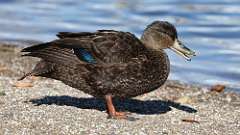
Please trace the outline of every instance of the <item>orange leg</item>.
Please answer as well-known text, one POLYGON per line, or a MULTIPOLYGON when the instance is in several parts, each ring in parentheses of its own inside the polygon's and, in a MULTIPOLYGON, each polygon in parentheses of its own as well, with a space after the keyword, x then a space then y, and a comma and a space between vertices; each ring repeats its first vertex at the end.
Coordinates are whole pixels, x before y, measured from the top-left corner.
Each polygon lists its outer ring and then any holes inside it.
POLYGON ((106 95, 105 98, 107 106, 108 113, 111 118, 119 119, 123 119, 127 118, 126 113, 122 112, 118 112, 116 111, 114 106, 112 102, 112 96, 110 95, 106 95))

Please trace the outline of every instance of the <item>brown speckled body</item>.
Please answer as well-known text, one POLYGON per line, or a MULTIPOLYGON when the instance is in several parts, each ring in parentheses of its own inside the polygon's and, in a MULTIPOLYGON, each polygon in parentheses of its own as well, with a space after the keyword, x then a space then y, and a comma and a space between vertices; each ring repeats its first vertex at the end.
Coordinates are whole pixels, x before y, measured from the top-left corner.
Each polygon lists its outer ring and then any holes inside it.
POLYGON ((96 97, 101 97, 108 94, 118 97, 132 97, 146 93, 156 89, 162 85, 167 79, 169 72, 169 61, 167 56, 163 50, 156 51, 154 50, 148 49, 132 34, 124 32, 106 30, 102 30, 95 33, 60 33, 61 39, 44 44, 33 46, 22 50, 31 52, 25 55, 43 58, 35 68, 32 73, 34 75, 57 79, 70 86, 78 89, 96 97), (79 47, 84 47, 89 49, 97 59, 97 63, 88 63, 80 60, 74 53, 73 49, 79 47), (84 44, 85 39, 87 43, 84 44))

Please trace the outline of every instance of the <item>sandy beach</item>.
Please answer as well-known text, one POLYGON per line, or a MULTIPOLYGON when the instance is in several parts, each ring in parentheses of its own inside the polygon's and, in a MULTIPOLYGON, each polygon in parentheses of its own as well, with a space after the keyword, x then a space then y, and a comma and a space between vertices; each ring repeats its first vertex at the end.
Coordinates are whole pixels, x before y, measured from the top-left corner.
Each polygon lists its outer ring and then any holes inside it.
POLYGON ((118 110, 129 112, 129 120, 123 120, 108 119, 103 100, 94 98, 80 91, 63 84, 62 82, 50 79, 35 77, 28 78, 20 82, 16 80, 31 69, 38 60, 35 58, 20 57, 20 52, 21 48, 4 45, 0 45, 0 135, 28 135, 36 134, 67 135, 71 134, 96 135, 156 135, 234 135, 240 134, 240 95, 230 91, 217 92, 211 91, 207 87, 197 86, 186 84, 176 81, 168 80, 164 86, 152 92, 132 99, 120 100, 115 101, 118 110))

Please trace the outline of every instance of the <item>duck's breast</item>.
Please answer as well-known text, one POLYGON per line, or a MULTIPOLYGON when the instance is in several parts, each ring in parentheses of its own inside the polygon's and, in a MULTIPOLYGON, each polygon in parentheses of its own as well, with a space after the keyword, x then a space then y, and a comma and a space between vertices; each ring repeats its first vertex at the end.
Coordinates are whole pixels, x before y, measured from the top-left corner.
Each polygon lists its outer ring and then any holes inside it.
POLYGON ((130 62, 126 63, 103 67, 96 67, 92 68, 91 73, 86 77, 86 82, 88 82, 91 87, 97 91, 102 93, 102 95, 110 94, 114 96, 123 97, 132 97, 140 95, 154 90, 161 86, 166 80, 168 76, 169 72, 169 61, 167 56, 163 51, 159 54, 147 54, 148 56, 144 55, 140 56, 136 59, 130 62))

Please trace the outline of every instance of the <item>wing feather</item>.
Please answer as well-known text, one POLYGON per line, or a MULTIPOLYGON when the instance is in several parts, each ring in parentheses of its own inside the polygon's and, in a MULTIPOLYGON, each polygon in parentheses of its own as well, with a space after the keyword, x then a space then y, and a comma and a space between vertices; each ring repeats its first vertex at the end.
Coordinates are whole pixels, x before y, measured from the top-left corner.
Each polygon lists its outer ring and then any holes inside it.
MULTIPOLYGON (((53 61, 60 62, 58 63, 64 62, 68 64, 71 63, 86 63, 86 61, 80 59, 79 55, 75 54, 73 50, 80 49, 85 49, 93 58, 93 59, 97 61, 93 63, 124 63, 129 61, 133 58, 137 58, 137 57, 142 51, 144 47, 142 44, 134 35, 127 32, 123 32, 110 30, 100 30, 94 33, 88 32, 73 33, 65 32, 60 32, 57 36, 61 38, 50 42, 41 44, 25 48, 21 52, 30 52, 23 56, 28 56, 39 57, 43 59, 47 59, 53 61)), ((82 51, 77 51, 80 52, 82 51)), ((79 54, 82 55, 84 54, 79 54)))

